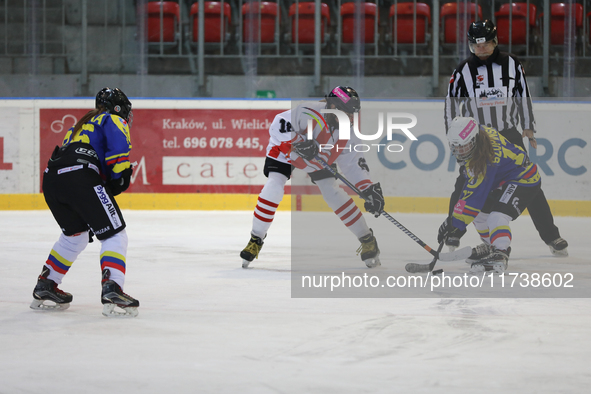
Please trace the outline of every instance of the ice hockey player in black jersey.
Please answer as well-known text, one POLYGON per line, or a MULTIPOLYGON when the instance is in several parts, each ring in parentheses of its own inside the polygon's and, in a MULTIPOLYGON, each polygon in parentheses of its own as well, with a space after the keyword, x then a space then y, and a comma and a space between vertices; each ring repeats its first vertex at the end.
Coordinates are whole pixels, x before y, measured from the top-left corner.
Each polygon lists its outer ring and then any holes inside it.
POLYGON ((124 192, 130 185, 132 170, 129 157, 132 146, 129 132, 133 118, 131 102, 119 88, 104 88, 96 96, 95 108, 82 117, 66 134, 61 147, 56 147, 43 174, 43 191, 45 199, 62 232, 48 256, 33 292, 33 301, 29 307, 39 310, 66 310, 74 299, 72 295, 61 290, 58 286, 80 253, 85 249, 93 234, 101 243, 100 260, 102 275, 102 292, 103 316, 138 316, 139 301, 123 292, 126 268, 126 258, 128 242, 125 222, 114 196, 124 192))

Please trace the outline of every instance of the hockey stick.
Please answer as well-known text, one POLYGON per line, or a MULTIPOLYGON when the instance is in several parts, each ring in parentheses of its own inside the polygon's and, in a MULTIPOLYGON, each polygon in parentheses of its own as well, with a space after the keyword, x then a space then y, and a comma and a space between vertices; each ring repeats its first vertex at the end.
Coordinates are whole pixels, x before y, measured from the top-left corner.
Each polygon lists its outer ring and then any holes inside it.
MULTIPOLYGON (((438 259, 444 261, 453 261, 468 258, 471 253, 471 247, 467 247, 448 253, 440 253, 442 247, 440 247, 438 251, 436 251, 426 244, 403 225, 382 209, 380 213, 401 230, 424 249, 435 257, 435 261, 438 259)), ((333 168, 324 160, 317 155, 316 154, 315 158, 321 165, 330 172, 336 177, 344 183, 363 199, 365 200, 363 193, 353 184, 333 168)))
MULTIPOLYGON (((406 264, 405 269, 407 272, 412 273, 421 273, 432 272, 435 265, 438 259, 437 257, 434 257, 430 264, 426 264, 410 263, 406 264)), ((445 243, 445 241, 440 243, 437 251, 438 255, 441 251, 445 243)))

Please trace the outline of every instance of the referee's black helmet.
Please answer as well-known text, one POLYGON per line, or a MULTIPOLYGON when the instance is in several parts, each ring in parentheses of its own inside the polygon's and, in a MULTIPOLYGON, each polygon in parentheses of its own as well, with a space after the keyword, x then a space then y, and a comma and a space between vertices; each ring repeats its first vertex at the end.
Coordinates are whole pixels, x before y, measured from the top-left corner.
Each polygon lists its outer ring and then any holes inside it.
POLYGON ((492 21, 488 20, 478 21, 472 23, 469 28, 467 32, 468 39, 470 43, 475 44, 483 43, 488 41, 497 40, 497 31, 496 27, 492 21))

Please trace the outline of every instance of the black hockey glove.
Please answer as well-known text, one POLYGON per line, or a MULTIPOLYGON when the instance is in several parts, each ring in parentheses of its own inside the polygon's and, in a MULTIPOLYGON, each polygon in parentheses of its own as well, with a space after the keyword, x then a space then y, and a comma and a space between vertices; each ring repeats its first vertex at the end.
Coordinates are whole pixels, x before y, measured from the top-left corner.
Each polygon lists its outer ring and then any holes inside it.
POLYGON ((309 161, 314 159, 319 152, 318 144, 313 140, 310 140, 294 144, 293 145, 293 149, 298 155, 304 159, 309 161))
POLYGON ((466 230, 461 230, 453 226, 451 217, 448 217, 442 224, 439 228, 437 240, 439 244, 443 242, 449 238, 455 238, 460 239, 466 232, 466 230))
POLYGON ((364 206, 367 212, 372 213, 376 218, 380 215, 383 210, 385 204, 383 195, 380 183, 376 183, 371 185, 371 186, 362 192, 365 202, 364 206))
POLYGON ((107 186, 111 192, 113 196, 116 196, 127 190, 130 184, 130 179, 133 171, 132 167, 126 169, 121 173, 121 177, 116 179, 111 179, 107 184, 107 186))

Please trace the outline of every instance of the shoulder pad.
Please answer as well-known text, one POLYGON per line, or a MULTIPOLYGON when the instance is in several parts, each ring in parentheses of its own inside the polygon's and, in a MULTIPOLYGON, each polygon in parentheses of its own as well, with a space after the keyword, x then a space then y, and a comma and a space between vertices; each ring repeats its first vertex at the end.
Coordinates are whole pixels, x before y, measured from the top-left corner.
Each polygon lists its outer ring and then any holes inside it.
POLYGON ((110 114, 111 121, 117 125, 117 126, 126 127, 128 126, 128 122, 126 120, 119 116, 118 115, 110 114))

